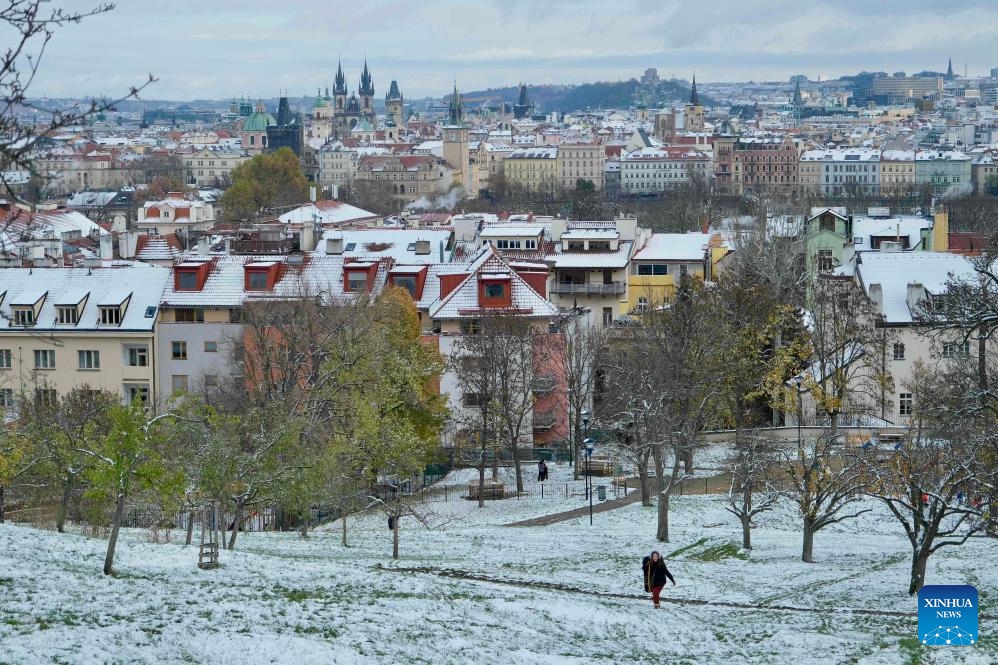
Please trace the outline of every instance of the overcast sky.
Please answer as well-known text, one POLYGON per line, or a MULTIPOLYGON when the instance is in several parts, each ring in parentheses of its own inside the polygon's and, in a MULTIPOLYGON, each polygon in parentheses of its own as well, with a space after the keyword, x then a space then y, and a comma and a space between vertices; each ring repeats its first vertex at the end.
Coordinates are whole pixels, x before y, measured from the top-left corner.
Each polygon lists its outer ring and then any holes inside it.
MULTIPOLYGON (((310 94, 332 83, 339 53, 350 88, 355 91, 366 52, 379 98, 394 77, 406 97, 441 96, 452 88, 454 77, 463 91, 508 85, 626 79, 639 76, 646 67, 656 67, 661 77, 689 78, 695 66, 698 81, 786 80, 792 74, 833 77, 865 70, 898 71, 944 70, 951 55, 957 73, 983 74, 998 66, 998 1, 986 0, 467 0, 118 0, 115 11, 60 30, 49 46, 43 68, 32 89, 33 96, 118 95, 151 73, 160 80, 142 96, 149 99, 274 97, 286 89, 292 96, 310 94)), ((54 0, 72 8, 94 4, 88 0, 54 0)))

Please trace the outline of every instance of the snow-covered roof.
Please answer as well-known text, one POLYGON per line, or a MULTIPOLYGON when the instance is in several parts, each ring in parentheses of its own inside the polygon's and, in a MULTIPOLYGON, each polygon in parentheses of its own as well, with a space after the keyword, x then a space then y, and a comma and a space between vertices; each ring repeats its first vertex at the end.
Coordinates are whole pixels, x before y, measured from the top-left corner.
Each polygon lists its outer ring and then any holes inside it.
MULTIPOLYGON (((15 294, 0 305, 0 313, 10 317, 10 305, 37 304, 40 295, 47 294, 31 330, 85 330, 112 329, 126 331, 152 331, 156 320, 156 311, 170 273, 169 269, 139 264, 113 265, 109 267, 93 268, 47 268, 43 269, 7 268, 0 270, 0 292, 10 292, 15 294), (86 302, 76 325, 60 324, 56 305, 77 305, 85 298, 86 302), (102 325, 98 307, 121 305, 127 303, 119 326, 102 325)), ((4 331, 22 329, 0 326, 0 335, 4 331)))
POLYGON ((544 231, 544 225, 524 225, 502 224, 488 225, 483 228, 479 234, 480 238, 487 239, 513 237, 536 237, 544 231))
POLYGON ((973 264, 969 259, 961 255, 939 252, 867 252, 861 255, 856 267, 856 278, 869 297, 872 284, 880 284, 882 295, 881 311, 886 323, 909 324, 914 320, 908 302, 908 284, 913 283, 921 284, 927 291, 936 293, 944 291, 949 276, 968 277, 974 275, 973 264))
POLYGON ((619 232, 615 229, 577 229, 573 228, 561 233, 560 240, 578 240, 593 239, 602 240, 600 239, 610 240, 619 238, 619 232))
POLYGON ((873 249, 870 241, 871 237, 908 238, 908 248, 913 248, 920 242, 922 229, 932 229, 933 222, 924 218, 915 216, 904 216, 902 217, 880 218, 854 217, 852 231, 854 246, 855 251, 867 251, 873 249), (860 239, 860 243, 854 243, 855 239, 860 239))
POLYGON ((702 261, 711 239, 711 234, 697 233, 680 234, 676 233, 657 233, 651 235, 644 246, 632 257, 634 261, 647 261, 651 260, 664 261, 702 261))
POLYGON ((447 263, 451 261, 454 232, 448 228, 426 228, 418 229, 383 227, 344 230, 332 229, 325 231, 321 240, 312 255, 326 255, 327 249, 326 240, 342 238, 344 250, 342 256, 346 258, 372 259, 389 258, 400 264, 418 265, 438 263, 447 263), (429 243, 429 253, 417 253, 417 244, 421 240, 429 243))
MULTIPOLYGON (((548 318, 558 315, 558 308, 542 296, 514 271, 509 270, 508 266, 490 245, 486 245, 478 256, 469 264, 468 276, 450 294, 430 305, 429 314, 433 319, 447 319, 480 318, 483 312, 480 306, 478 282, 480 274, 493 274, 506 273, 510 280, 511 301, 510 310, 515 311, 517 315, 532 318, 548 318)), ((501 312, 502 308, 493 311, 501 312)))
MULTIPOLYGON (((293 299, 305 295, 322 293, 324 298, 339 300, 354 298, 354 294, 344 291, 343 276, 344 259, 340 256, 311 255, 300 265, 286 265, 286 256, 274 256, 264 260, 251 256, 219 256, 215 260, 201 291, 176 290, 171 278, 162 293, 162 305, 169 306, 237 307, 247 301, 274 299, 293 299), (270 267, 278 263, 285 263, 283 271, 273 289, 268 291, 246 290, 244 277, 246 266, 270 267)), ((371 288, 372 293, 378 293, 384 285, 387 274, 387 263, 382 262, 371 288)))
POLYGON ((304 223, 337 224, 342 224, 359 221, 366 221, 378 219, 379 215, 337 200, 327 200, 307 204, 283 214, 277 219, 284 224, 300 225, 304 223))
POLYGON ((545 261, 550 262, 557 269, 584 268, 623 268, 627 266, 633 242, 629 241, 620 241, 617 252, 611 251, 574 251, 550 253, 545 256, 545 261))

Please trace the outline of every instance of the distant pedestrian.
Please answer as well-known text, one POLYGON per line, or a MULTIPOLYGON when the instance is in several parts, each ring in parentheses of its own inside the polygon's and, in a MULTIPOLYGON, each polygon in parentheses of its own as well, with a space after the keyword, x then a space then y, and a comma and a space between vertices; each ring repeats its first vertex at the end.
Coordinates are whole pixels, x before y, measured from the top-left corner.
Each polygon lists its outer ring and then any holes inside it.
POLYGON ((671 581, 675 587, 676 582, 658 551, 653 551, 650 556, 645 556, 642 562, 642 567, 644 574, 644 590, 651 593, 653 602, 655 609, 660 608, 660 594, 665 585, 667 580, 671 581))
POLYGON ((956 497, 958 505, 963 505, 964 501, 963 492, 961 491, 959 492, 958 492, 956 497))
POLYGON ((929 495, 925 492, 921 493, 921 498, 923 505, 928 505, 929 499, 929 495))
POLYGON ((540 460, 538 463, 538 481, 541 482, 548 480, 548 469, 546 464, 544 460, 540 460))

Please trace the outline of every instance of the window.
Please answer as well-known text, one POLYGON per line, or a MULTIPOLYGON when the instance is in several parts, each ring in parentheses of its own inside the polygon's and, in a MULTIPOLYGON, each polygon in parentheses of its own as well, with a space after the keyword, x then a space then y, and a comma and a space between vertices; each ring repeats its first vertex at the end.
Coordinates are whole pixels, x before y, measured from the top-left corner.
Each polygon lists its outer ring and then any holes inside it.
POLYGON ((649 301, 647 297, 642 296, 638 298, 637 303, 636 309, 640 312, 647 311, 649 305, 649 301))
POLYGON ((490 283, 485 285, 484 290, 484 294, 486 298, 501 298, 505 297, 506 289, 506 284, 502 283, 490 283))
POLYGON ((93 350, 83 350, 78 351, 79 369, 84 370, 96 370, 100 368, 100 362, 99 351, 93 350))
POLYGON ((148 402, 149 392, 148 384, 135 384, 129 385, 127 384, 124 386, 125 396, 129 403, 133 403, 137 398, 143 403, 148 402))
POLYGON ((407 290, 412 297, 415 297, 416 289, 416 276, 405 276, 395 275, 392 280, 393 286, 407 290))
POLYGON ((856 245, 861 245, 862 243, 862 237, 860 236, 855 236, 853 239, 853 244, 856 245))
POLYGON ((905 345, 902 343, 894 343, 893 348, 893 360, 903 360, 905 356, 905 345))
POLYGON ((13 320, 15 326, 33 326, 35 321, 34 318, 34 310, 30 308, 12 308, 13 320))
POLYGON ((467 320, 462 320, 460 324, 460 329, 462 334, 476 334, 480 333, 480 321, 477 319, 469 319, 467 320))
POLYGON ((229 308, 228 311, 229 319, 229 323, 240 323, 243 321, 241 309, 237 308, 229 308))
POLYGON ((147 347, 129 347, 127 350, 127 365, 133 367, 144 367, 148 365, 148 356, 147 347))
POLYGON ((204 352, 210 353, 214 353, 218 351, 217 341, 210 340, 212 341, 204 341, 204 352))
POLYGON ((55 350, 35 350, 34 353, 35 369, 51 369, 55 368, 55 350))
POLYGON ((177 270, 177 289, 181 291, 197 291, 198 285, 198 275, 196 270, 177 270))
POLYGON ((58 323, 65 325, 76 325, 78 322, 78 310, 76 306, 63 307, 57 307, 58 315, 58 323))
POLYGON ((0 389, 0 407, 11 408, 15 406, 13 389, 9 388, 0 389))
POLYGON ((462 405, 466 407, 479 407, 483 405, 484 401, 480 393, 466 392, 462 396, 462 405))
POLYGON ((668 274, 668 265, 638 264, 637 268, 639 276, 666 275, 668 274))
POLYGON ((205 374, 204 377, 204 388, 213 388, 218 386, 218 376, 213 374, 205 374))
POLYGON ((39 406, 56 406, 58 399, 58 395, 56 389, 44 388, 39 388, 35 390, 35 403, 39 406))
POLYGON ((247 271, 247 290, 268 290, 268 275, 266 271, 257 270, 247 271))
POLYGON ((172 392, 175 393, 186 392, 188 387, 188 375, 172 375, 172 392))
POLYGON ((945 358, 952 358, 965 357, 969 356, 969 341, 962 341, 964 342, 948 343, 944 344, 942 355, 945 358))
POLYGON ((818 250, 817 257, 817 269, 820 271, 826 271, 834 269, 834 258, 831 250, 827 249, 818 250))
POLYGON ((899 415, 904 416, 911 416, 913 413, 913 397, 911 393, 899 393, 899 415))
POLYGON ((347 286, 346 290, 352 292, 367 291, 367 272, 349 271, 347 274, 347 286))
POLYGON ((122 311, 120 307, 116 306, 112 307, 100 307, 101 321, 101 325, 120 325, 122 317, 122 311))
POLYGON ((197 323, 204 322, 204 308, 177 308, 175 311, 175 322, 195 322, 197 323))
POLYGON ((608 326, 612 325, 613 317, 613 311, 611 307, 603 307, 602 310, 602 315, 603 325, 608 326))
POLYGON ((173 341, 171 344, 172 359, 179 360, 187 360, 187 343, 184 341, 173 341))
POLYGON ((12 351, 9 349, 0 349, 0 369, 10 369, 12 366, 12 351))

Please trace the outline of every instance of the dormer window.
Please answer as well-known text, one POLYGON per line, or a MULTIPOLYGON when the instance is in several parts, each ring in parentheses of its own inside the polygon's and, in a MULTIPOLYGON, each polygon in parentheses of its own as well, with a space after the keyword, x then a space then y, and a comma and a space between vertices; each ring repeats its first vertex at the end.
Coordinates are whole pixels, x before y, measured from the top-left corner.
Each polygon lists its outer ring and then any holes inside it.
POLYGON ((35 324, 34 310, 30 307, 12 307, 11 309, 13 320, 13 325, 25 327, 32 326, 35 324))
POLYGON ((484 287, 484 297, 491 299, 496 299, 505 298, 508 284, 500 282, 495 283, 487 283, 484 287))
POLYGON ((122 320, 122 311, 120 306, 106 306, 98 308, 100 309, 101 325, 120 325, 122 320))
POLYGON ((511 276, 507 273, 498 273, 494 274, 481 274, 479 278, 479 303, 481 307, 508 307, 512 305, 511 288, 511 276))
POLYGON ((61 325, 76 325, 79 320, 79 314, 76 306, 57 306, 58 318, 58 323, 61 325))
POLYGON ((268 287, 267 272, 262 270, 254 270, 252 271, 247 271, 247 290, 267 290, 268 287))
POLYGON ((394 275, 392 278, 392 285, 396 287, 405 289, 411 296, 415 298, 416 290, 416 275, 394 275))
POLYGON ((346 290, 351 292, 366 291, 367 289, 367 275, 366 271, 349 271, 345 274, 347 275, 346 284, 346 290))
POLYGON ((177 270, 177 290, 193 291, 198 289, 197 278, 197 270, 177 270))

